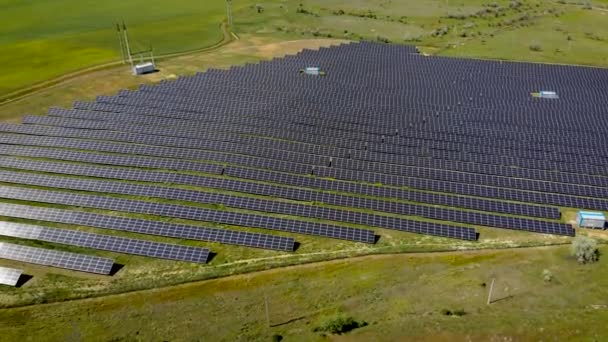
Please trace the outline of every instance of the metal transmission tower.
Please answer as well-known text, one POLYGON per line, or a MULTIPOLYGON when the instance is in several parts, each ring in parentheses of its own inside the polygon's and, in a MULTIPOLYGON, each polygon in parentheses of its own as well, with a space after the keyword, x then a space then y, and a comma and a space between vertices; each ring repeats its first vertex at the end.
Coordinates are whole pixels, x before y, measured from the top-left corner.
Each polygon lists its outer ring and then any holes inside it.
POLYGON ((127 53, 131 67, 133 68, 133 61, 131 52, 129 44, 127 29, 126 25, 123 21, 123 30, 127 53))
POLYGON ((232 8, 232 0, 226 0, 227 12, 227 17, 229 26, 231 26, 233 25, 232 8))
POLYGON ((121 32, 121 30, 120 26, 117 22, 116 27, 117 29, 120 46, 122 62, 123 64, 126 62, 125 55, 123 40, 121 32))

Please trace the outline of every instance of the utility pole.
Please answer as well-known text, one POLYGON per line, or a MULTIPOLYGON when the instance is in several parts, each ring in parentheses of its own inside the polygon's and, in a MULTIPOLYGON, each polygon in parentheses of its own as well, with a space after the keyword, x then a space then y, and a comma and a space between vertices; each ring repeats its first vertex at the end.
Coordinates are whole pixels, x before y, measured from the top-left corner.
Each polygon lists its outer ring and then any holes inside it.
POLYGON ((268 299, 266 294, 264 295, 265 305, 265 311, 267 326, 270 327, 269 309, 268 299))
POLYGON ((155 64, 152 45, 150 42, 150 51, 151 61, 154 66, 155 66, 155 64))
POLYGON ((232 26, 233 24, 232 11, 232 0, 226 0, 227 12, 227 17, 229 26, 232 26))
POLYGON ((493 278, 491 284, 489 292, 487 301, 487 305, 489 305, 491 303, 491 299, 493 290, 494 282, 495 282, 495 278, 493 278))
POLYGON ((125 59, 124 47, 121 32, 120 26, 117 22, 116 26, 118 34, 119 41, 121 54, 122 62, 122 64, 125 64, 126 60, 125 59))
POLYGON ((123 29, 126 46, 126 49, 131 67, 132 69, 133 67, 133 61, 129 44, 127 28, 123 20, 123 29))

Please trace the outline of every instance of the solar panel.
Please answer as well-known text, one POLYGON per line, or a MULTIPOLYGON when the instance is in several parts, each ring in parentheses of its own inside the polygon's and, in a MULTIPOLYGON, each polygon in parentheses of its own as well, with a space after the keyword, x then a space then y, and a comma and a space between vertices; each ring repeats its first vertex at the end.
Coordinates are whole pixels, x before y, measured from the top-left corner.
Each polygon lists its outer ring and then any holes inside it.
POLYGON ((205 248, 178 245, 107 235, 98 234, 87 232, 54 228, 50 228, 39 226, 7 222, 0 222, 0 235, 69 245, 144 256, 199 263, 206 263, 209 256, 209 250, 205 248))
POLYGON ((4 285, 13 286, 17 286, 18 283, 22 273, 22 270, 4 267, 0 267, 0 284, 4 285))
POLYGON ((68 224, 74 224, 99 228, 117 230, 143 234, 185 239, 207 241, 258 248, 292 252, 295 248, 294 238, 224 229, 218 229, 148 220, 136 219, 68 210, 16 204, 0 203, 0 215, 3 216, 35 220, 68 224))
MULTIPOLYGON (((444 230, 465 231, 468 239, 472 239, 477 234, 471 229, 439 224, 419 223, 411 220, 388 217, 350 211, 316 207, 304 205, 245 198, 219 194, 127 184, 95 181, 59 179, 48 176, 5 174, 0 171, 0 180, 28 184, 55 186, 64 188, 132 194, 194 201, 204 203, 219 203, 231 207, 252 210, 339 221, 418 233, 442 236, 444 230)), ((167 205, 87 195, 80 195, 48 191, 0 187, 0 197, 5 197, 63 204, 86 206, 101 209, 119 210, 208 221, 210 220, 223 223, 232 223, 237 216, 246 216, 225 212, 220 212, 186 206, 167 205)), ((330 230, 313 230, 313 235, 321 234, 342 236, 337 230, 352 231, 346 228, 327 226, 330 230)), ((408 214, 431 215, 433 208, 413 212, 419 207, 412 207, 408 214)), ((458 236, 461 232, 449 233, 449 237, 458 236)), ((264 218, 263 221, 278 220, 273 218, 264 218)), ((266 228, 276 229, 269 225, 262 225, 266 228)), ((303 221, 299 226, 308 225, 303 221)), ((408 205, 402 205, 404 210, 408 205)))
POLYGON ((67 193, 62 192, 28 189, 22 189, 11 187, 0 187, 0 197, 47 203, 52 203, 93 208, 180 218, 199 221, 213 222, 251 227, 263 228, 296 233, 322 236, 368 243, 375 243, 375 236, 373 231, 361 229, 350 228, 318 223, 314 223, 249 214, 244 214, 186 206, 156 203, 98 196, 67 193))
MULTIPOLYGON (((179 174, 146 170, 141 170, 67 163, 28 160, 10 157, 0 157, 0 162, 3 166, 18 169, 105 178, 191 185, 235 191, 268 196, 306 201, 313 201, 341 205, 347 201, 354 201, 358 198, 343 195, 322 193, 301 188, 288 188, 274 185, 246 182, 233 179, 222 179, 204 176, 179 174)), ((435 204, 494 212, 554 219, 559 219, 561 215, 557 208, 551 208, 469 198, 392 189, 370 186, 357 185, 345 182, 317 180, 307 177, 293 175, 289 177, 267 171, 257 171, 230 167, 226 169, 225 174, 246 178, 280 183, 279 177, 290 181, 282 183, 289 185, 304 185, 308 188, 316 188, 322 190, 335 190, 379 197, 389 197, 408 200, 423 203, 435 204)), ((365 208, 374 209, 366 205, 365 208)))
MULTIPOLYGON (((461 224, 505 228, 552 234, 574 235, 571 225, 560 223, 560 207, 608 210, 608 124, 604 118, 608 101, 602 94, 607 72, 601 69, 421 56, 414 47, 361 42, 323 49, 221 71, 213 70, 153 86, 146 85, 111 96, 98 96, 94 102, 76 102, 72 109, 51 108, 47 117, 27 116, 22 125, 0 124, 0 155, 20 157, 0 157, 0 180, 8 183, 121 195, 103 196, 0 186, 5 198, 150 215, 315 235, 371 243, 376 238, 371 230, 351 230, 344 223, 473 240, 477 233, 461 224), (320 65, 329 72, 325 78, 303 77, 297 72, 304 65, 320 65), (160 202, 152 198, 218 205, 218 210, 160 202), (559 94, 559 99, 549 101, 535 95, 549 90, 559 94), (51 176, 47 173, 103 178, 111 181, 51 176), (46 173, 42 175, 15 173, 7 168, 46 173), (145 197, 142 201, 126 199, 123 195, 145 197), (180 185, 206 188, 196 192, 180 185), (315 223, 315 218, 332 224, 315 223)), ((136 231, 155 235, 209 239, 214 230, 197 231, 192 227, 146 225, 142 222, 119 222, 127 227, 115 228, 117 218, 102 217, 104 228, 136 231)), ((37 215, 73 222, 92 222, 93 218, 68 208, 61 212, 41 212, 34 210, 37 215)))
POLYGON ((41 265, 62 268, 91 273, 109 275, 112 271, 114 264, 113 260, 106 258, 91 256, 68 252, 58 251, 0 242, 0 258, 41 265))

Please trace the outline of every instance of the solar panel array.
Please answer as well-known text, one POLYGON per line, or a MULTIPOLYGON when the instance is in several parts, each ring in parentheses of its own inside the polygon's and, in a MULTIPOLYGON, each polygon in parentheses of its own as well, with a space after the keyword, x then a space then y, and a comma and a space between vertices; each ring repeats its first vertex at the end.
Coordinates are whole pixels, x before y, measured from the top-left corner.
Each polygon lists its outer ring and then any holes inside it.
POLYGON ((204 248, 177 245, 158 242, 148 241, 115 236, 97 234, 82 231, 53 228, 8 222, 0 222, 0 235, 69 245, 130 254, 141 255, 151 257, 168 259, 200 263, 206 263, 209 256, 209 250, 204 248))
POLYGON ((304 51, 292 56, 224 70, 214 70, 108 96, 100 96, 93 102, 76 102, 72 109, 50 108, 48 116, 25 116, 21 125, 0 123, 0 198, 70 207, 50 208, 14 203, 0 204, 0 215, 168 237, 209 241, 293 252, 296 241, 274 232, 303 234, 375 244, 379 228, 476 241, 478 226, 571 236, 575 234, 573 227, 562 222, 561 207, 608 211, 608 123, 603 119, 608 100, 602 93, 608 82, 608 71, 604 69, 421 56, 413 47, 362 42, 304 51), (272 231, 262 234, 215 227, 202 227, 81 211, 79 207, 180 219, 272 231), (323 77, 303 75, 297 71, 311 65, 321 66, 328 74, 323 77), (559 99, 551 100, 530 96, 541 90, 557 91, 559 99))
POLYGON ((63 209, 49 208, 27 205, 2 203, 0 207, 0 216, 4 216, 39 221, 54 222, 66 224, 70 224, 142 234, 184 239, 216 242, 249 247, 270 249, 284 251, 293 251, 295 243, 293 238, 224 229, 218 229, 180 224, 149 220, 137 219, 63 209))
POLYGON ((47 266, 62 268, 79 271, 107 275, 111 273, 115 262, 111 259, 74 253, 59 251, 0 242, 0 259, 5 259, 47 266))
POLYGON ((3 285, 13 286, 17 286, 18 283, 22 273, 22 270, 4 267, 0 267, 0 284, 3 285))

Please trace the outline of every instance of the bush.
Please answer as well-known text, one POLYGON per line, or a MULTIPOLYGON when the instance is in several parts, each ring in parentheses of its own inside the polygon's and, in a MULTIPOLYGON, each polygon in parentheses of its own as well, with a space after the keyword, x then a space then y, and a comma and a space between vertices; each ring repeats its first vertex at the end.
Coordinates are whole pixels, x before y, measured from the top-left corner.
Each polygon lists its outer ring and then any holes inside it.
POLYGON ((283 340, 283 337, 281 335, 275 334, 273 335, 272 336, 272 342, 279 342, 283 340))
POLYGON ((547 269, 546 269, 544 270, 543 271, 543 280, 546 282, 551 282, 553 279, 553 275, 551 271, 547 269))
POLYGON ((530 50, 533 51, 538 52, 542 51, 542 48, 540 44, 538 44, 534 43, 536 44, 531 44, 529 47, 530 50))
POLYGON ((442 309, 441 312, 442 315, 449 316, 456 316, 458 317, 466 315, 466 313, 464 309, 451 310, 447 309, 442 309))
POLYGON ((571 251, 572 255, 576 257, 579 263, 583 264, 595 262, 599 260, 599 251, 597 248, 597 244, 595 240, 591 238, 584 236, 578 236, 573 240, 571 251))
POLYGON ((453 311, 453 314, 456 316, 460 316, 458 317, 466 315, 466 313, 464 309, 460 309, 453 311))
POLYGON ((378 36, 376 37, 377 41, 384 43, 390 43, 390 39, 382 36, 378 36))
POLYGON ((333 317, 327 318, 322 321, 321 324, 313 329, 314 332, 327 332, 333 334, 342 334, 367 325, 367 322, 359 322, 355 321, 352 317, 347 317, 342 315, 338 315, 333 317))

